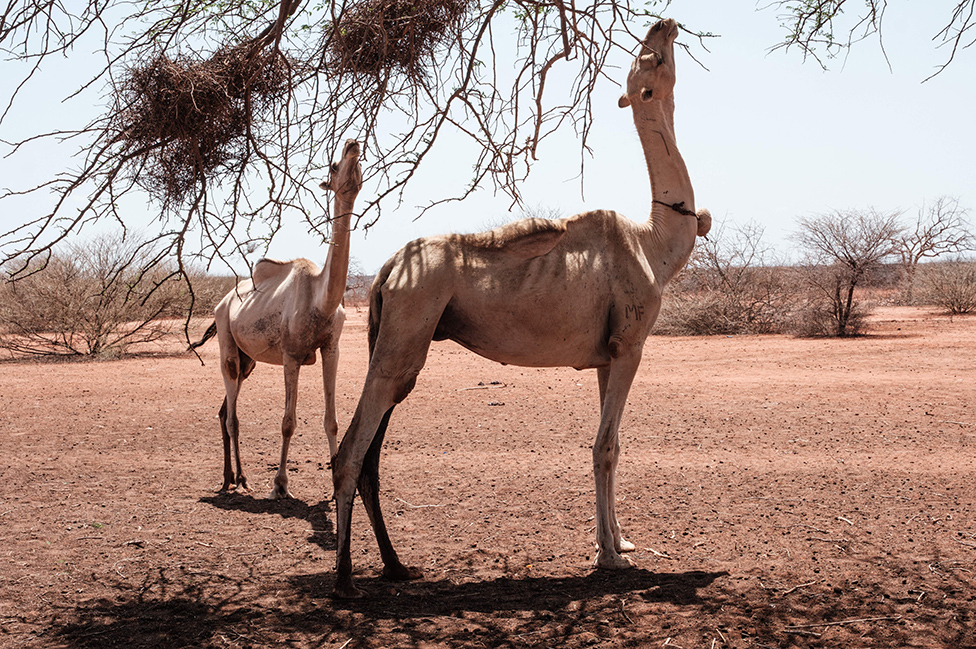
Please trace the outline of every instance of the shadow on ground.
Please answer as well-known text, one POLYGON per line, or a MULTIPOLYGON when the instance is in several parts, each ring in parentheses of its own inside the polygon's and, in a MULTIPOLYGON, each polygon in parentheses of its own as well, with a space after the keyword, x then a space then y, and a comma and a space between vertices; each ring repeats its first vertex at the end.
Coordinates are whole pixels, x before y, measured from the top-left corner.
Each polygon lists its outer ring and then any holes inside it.
POLYGON ((511 644, 514 628, 519 634, 549 637, 587 633, 599 638, 599 631, 616 619, 624 626, 627 614, 622 605, 623 600, 663 602, 696 608, 701 602, 697 591, 709 585, 725 573, 655 573, 639 570, 611 574, 599 572, 577 577, 504 578, 456 585, 446 581, 393 584, 375 579, 360 579, 360 584, 371 591, 370 598, 349 602, 330 599, 332 573, 291 578, 292 591, 282 591, 282 581, 271 598, 255 575, 236 583, 212 574, 189 585, 177 568, 159 571, 134 591, 131 585, 117 585, 118 597, 113 601, 104 598, 64 614, 66 619, 53 621, 40 636, 63 646, 79 648, 118 647, 165 649, 192 646, 280 646, 287 637, 291 646, 320 646, 333 641, 352 640, 349 646, 420 646, 430 642, 466 646, 456 635, 466 631, 477 645, 498 646, 511 644))
POLYGON ((249 494, 230 492, 221 492, 215 495, 200 498, 199 502, 224 510, 267 515, 275 515, 285 518, 292 518, 306 521, 310 526, 311 532, 308 542, 314 544, 327 551, 336 551, 336 539, 334 525, 331 517, 332 509, 332 500, 324 500, 312 505, 294 498, 275 500, 256 498, 249 494))

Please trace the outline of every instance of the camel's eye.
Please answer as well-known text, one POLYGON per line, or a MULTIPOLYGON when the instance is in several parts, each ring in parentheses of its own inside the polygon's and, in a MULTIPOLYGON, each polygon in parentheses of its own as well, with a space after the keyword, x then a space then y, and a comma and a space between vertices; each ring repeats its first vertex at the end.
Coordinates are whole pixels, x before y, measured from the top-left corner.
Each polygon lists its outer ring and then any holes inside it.
POLYGON ((337 163, 333 162, 330 168, 332 173, 337 173, 339 169, 339 165, 337 163))

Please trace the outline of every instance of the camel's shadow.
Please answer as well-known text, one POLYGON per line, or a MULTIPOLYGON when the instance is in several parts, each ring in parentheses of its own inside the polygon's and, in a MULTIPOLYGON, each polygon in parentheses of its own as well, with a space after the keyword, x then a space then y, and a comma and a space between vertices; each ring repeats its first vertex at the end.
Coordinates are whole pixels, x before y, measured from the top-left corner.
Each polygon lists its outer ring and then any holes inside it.
POLYGON ((244 512, 254 514, 277 515, 283 518, 292 518, 306 521, 310 526, 310 534, 308 542, 317 545, 326 551, 336 551, 336 540, 334 524, 331 516, 332 508, 332 500, 323 500, 313 505, 296 498, 273 500, 256 497, 248 493, 234 492, 219 492, 213 495, 200 498, 199 502, 207 504, 220 509, 244 512))
MULTIPOLYGON (((642 569, 613 572, 595 570, 584 575, 563 577, 550 576, 513 578, 507 577, 457 584, 447 580, 392 583, 376 577, 358 576, 356 583, 366 594, 366 598, 355 600, 333 600, 332 608, 362 612, 372 618, 419 618, 455 614, 459 611, 487 613, 502 611, 564 611, 571 602, 597 599, 609 595, 638 597, 646 601, 688 605, 702 603, 697 590, 707 587, 728 572, 691 571, 680 573, 657 573, 642 569)), ((333 582, 332 575, 302 575, 291 579, 296 590, 305 592, 313 598, 329 597, 333 582)))
MULTIPOLYGON (((376 576, 356 575, 356 584, 368 595, 360 600, 333 600, 333 608, 360 611, 374 617, 419 617, 450 614, 454 611, 489 612, 503 610, 561 610, 571 602, 609 595, 633 595, 649 601, 687 605, 701 602, 697 592, 728 572, 691 571, 682 573, 657 573, 642 569, 615 572, 595 570, 579 576, 506 577, 456 584, 448 580, 423 580, 393 583, 376 576)), ((222 492, 203 498, 199 501, 220 509, 306 520, 312 529, 308 541, 327 551, 336 551, 336 536, 332 516, 332 500, 324 500, 312 505, 298 499, 269 500, 238 492, 222 492)), ((331 598, 334 573, 295 576, 292 580, 296 590, 315 598, 331 598)))

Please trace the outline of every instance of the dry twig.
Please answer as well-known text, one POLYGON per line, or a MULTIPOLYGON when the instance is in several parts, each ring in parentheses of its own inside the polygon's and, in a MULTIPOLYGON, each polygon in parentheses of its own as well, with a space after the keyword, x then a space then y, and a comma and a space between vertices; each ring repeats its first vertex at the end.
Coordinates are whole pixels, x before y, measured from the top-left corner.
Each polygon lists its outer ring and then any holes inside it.
POLYGON ((788 632, 804 629, 834 626, 841 626, 859 623, 881 621, 896 621, 902 619, 901 615, 887 616, 851 619, 831 622, 814 623, 801 625, 788 625, 784 630, 788 632))

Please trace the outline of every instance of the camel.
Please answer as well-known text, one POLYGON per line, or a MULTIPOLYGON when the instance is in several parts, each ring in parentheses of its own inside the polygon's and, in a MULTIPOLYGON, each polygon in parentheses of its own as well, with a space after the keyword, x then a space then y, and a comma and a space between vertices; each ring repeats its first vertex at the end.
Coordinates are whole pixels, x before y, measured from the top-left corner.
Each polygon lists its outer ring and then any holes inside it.
POLYGON ((337 522, 335 597, 350 598, 363 595, 353 583, 350 544, 353 501, 357 488, 380 548, 384 577, 395 581, 421 578, 421 570, 403 565, 392 545, 380 510, 378 467, 384 436, 394 407, 409 395, 424 364, 432 340, 451 339, 477 354, 500 363, 534 367, 565 366, 596 369, 602 414, 592 454, 596 488, 596 567, 622 570, 633 564, 624 554, 635 547, 623 537, 615 512, 615 475, 619 454, 618 429, 630 387, 640 364, 644 342, 659 312, 663 288, 690 257, 696 237, 707 235, 712 220, 707 210, 695 211, 692 184, 676 144, 673 127, 676 23, 671 19, 658 22, 648 31, 630 71, 619 107, 631 107, 651 180, 653 202, 649 221, 639 224, 611 211, 593 211, 558 220, 526 219, 484 233, 428 237, 411 242, 384 264, 371 287, 368 332, 370 361, 359 405, 332 463, 337 522))
POLYGON ((347 139, 339 163, 332 163, 330 181, 320 183, 320 187, 334 192, 334 215, 331 244, 323 270, 307 259, 280 261, 264 258, 255 263, 251 278, 242 281, 222 299, 215 309, 215 320, 201 340, 190 347, 199 347, 216 333, 220 349, 220 367, 226 395, 219 412, 224 454, 224 474, 221 492, 238 488, 250 491, 240 458, 237 401, 241 386, 258 362, 283 366, 285 382, 285 410, 281 425, 282 439, 280 462, 269 499, 289 498, 287 460, 290 441, 295 429, 300 366, 315 364, 317 349, 321 355, 325 401, 324 426, 330 449, 330 458, 336 454, 338 426, 335 404, 335 386, 339 353, 338 343, 345 319, 342 301, 346 286, 349 259, 350 225, 354 202, 362 186, 359 142, 347 139), (232 469, 232 455, 237 467, 232 469))

